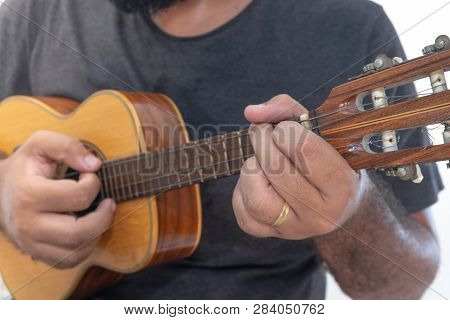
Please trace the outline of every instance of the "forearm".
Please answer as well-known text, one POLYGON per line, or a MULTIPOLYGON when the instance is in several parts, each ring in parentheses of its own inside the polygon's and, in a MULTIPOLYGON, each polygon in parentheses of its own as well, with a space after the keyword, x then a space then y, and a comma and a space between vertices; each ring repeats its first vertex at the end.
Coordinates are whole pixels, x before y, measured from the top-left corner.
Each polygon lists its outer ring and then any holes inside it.
POLYGON ((416 299, 420 297, 434 278, 439 262, 439 253, 437 241, 431 232, 417 222, 407 216, 396 206, 386 202, 386 198, 373 183, 369 183, 365 198, 358 213, 348 220, 342 227, 327 235, 315 239, 315 243, 319 253, 330 269, 343 291, 353 298, 358 299, 416 299))

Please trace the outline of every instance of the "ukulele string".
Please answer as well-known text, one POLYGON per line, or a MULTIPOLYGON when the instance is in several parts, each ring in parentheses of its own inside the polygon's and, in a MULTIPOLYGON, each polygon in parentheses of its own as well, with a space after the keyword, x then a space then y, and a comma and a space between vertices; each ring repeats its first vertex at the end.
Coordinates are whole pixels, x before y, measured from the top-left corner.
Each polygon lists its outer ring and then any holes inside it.
MULTIPOLYGON (((166 149, 161 149, 152 153, 169 153, 181 150, 185 151, 184 150, 201 146, 208 146, 215 142, 222 143, 229 140, 244 136, 248 133, 249 129, 249 127, 237 132, 227 133, 206 139, 205 139, 166 149)), ((339 109, 341 110, 334 111, 318 116, 312 118, 306 121, 316 120, 321 119, 340 112, 344 109, 348 108, 347 110, 355 107, 350 106, 339 109)), ((405 98, 414 97, 423 93, 423 92, 431 90, 431 89, 422 90, 417 94, 406 95, 402 96, 393 96, 389 98, 394 98, 399 97, 401 98, 394 101, 394 103, 400 100, 405 98)), ((134 159, 130 159, 124 158, 125 159, 108 160, 104 161, 107 163, 110 162, 114 162, 118 163, 123 161, 125 162, 128 160, 134 161, 134 159)), ((312 130, 316 129, 320 129, 333 123, 326 123, 319 126, 313 127, 312 130)), ((371 105, 373 103, 367 103, 361 106, 363 107, 371 105)), ((339 121, 347 119, 355 115, 351 115, 340 120, 339 121)), ((362 111, 365 112, 370 111, 371 109, 362 111)), ((304 121, 299 121, 300 124, 304 121)))
MULTIPOLYGON (((202 171, 213 166, 232 162, 238 160, 244 161, 253 156, 255 154, 249 154, 242 157, 238 157, 201 167, 194 168, 186 172, 180 171, 163 176, 159 176, 138 182, 129 183, 122 186, 115 186, 111 191, 112 195, 117 194, 118 196, 115 200, 119 202, 124 201, 129 199, 120 195, 121 189, 123 190, 132 186, 142 185, 150 183, 151 184, 157 180, 174 178, 175 176, 178 178, 182 175, 187 180, 177 182, 162 186, 160 182, 156 188, 149 188, 145 191, 139 191, 132 193, 133 197, 138 198, 151 195, 156 196, 161 193, 177 188, 184 187, 218 178, 217 177, 217 173, 195 178, 190 177, 193 173, 202 171)), ((230 168, 229 172, 221 173, 227 176, 235 175, 239 172, 241 167, 236 168, 230 168)), ((379 142, 388 141, 385 139, 380 139, 369 142, 379 148, 383 149, 387 148, 375 144, 375 142, 379 142)), ((349 146, 339 146, 335 148, 344 148, 349 146)), ((93 204, 97 204, 100 202, 98 201, 93 204)), ((399 136, 397 140, 399 142, 399 136)))
MULTIPOLYGON (((172 164, 164 161, 168 159, 167 155, 173 154, 170 149, 163 149, 170 151, 168 152, 161 153, 157 151, 150 153, 145 154, 140 156, 145 158, 141 160, 135 157, 126 161, 113 163, 109 162, 108 164, 119 165, 142 162, 159 163, 163 160, 165 165, 170 165, 172 164)), ((184 161, 189 162, 196 160, 202 154, 190 154, 186 153, 183 159, 184 161)), ((253 145, 251 143, 226 149, 227 154, 240 149, 246 148, 253 145)), ((323 139, 326 141, 344 140, 351 139, 362 139, 364 136, 359 136, 357 137, 335 138, 331 138, 323 139)), ((67 174, 66 173, 65 178, 70 178, 74 177, 79 176, 79 172, 71 172, 67 174)), ((124 172, 126 173, 115 175, 110 175, 116 177, 125 177, 129 176, 130 172, 124 172)), ((203 157, 211 158, 212 154, 208 151, 203 157)), ((104 168, 109 171, 114 170, 109 166, 104 168)), ((242 134, 241 137, 248 137, 248 135, 242 134)), ((220 155, 219 151, 216 153, 220 155)), ((348 147, 352 145, 347 145, 348 147)))
MULTIPOLYGON (((358 114, 353 114, 343 118, 332 121, 327 123, 327 122, 321 124, 317 126, 312 128, 312 130, 322 129, 327 126, 337 123, 344 120, 347 120, 360 114, 364 112, 366 112, 374 110, 373 105, 373 103, 367 103, 360 106, 365 110, 357 113, 358 114), (366 109, 364 108, 368 106, 372 106, 372 108, 366 109)), ((393 100, 388 103, 396 103, 402 100, 413 97, 418 96, 427 96, 431 94, 428 94, 418 93, 417 95, 413 95, 395 96, 388 97, 388 100, 393 98, 393 100), (394 98, 398 98, 396 99, 394 100, 394 98)), ((317 120, 330 115, 330 114, 334 114, 342 112, 347 107, 345 107, 338 110, 336 110, 327 114, 323 116, 314 117, 310 119, 302 121, 299 123, 315 120, 317 120)), ((359 111, 357 107, 351 106, 351 108, 355 110, 355 111, 359 111)), ((427 91, 430 89, 426 89, 428 90, 424 90, 421 92, 427 91)))
MULTIPOLYGON (((218 162, 184 171, 183 170, 164 175, 154 176, 139 182, 135 182, 122 185, 118 185, 113 182, 117 182, 117 176, 109 177, 110 181, 108 182, 112 183, 113 187, 110 191, 116 199, 116 201, 130 200, 120 195, 127 187, 130 191, 131 186, 136 186, 140 184, 144 185, 149 183, 152 184, 157 181, 159 186, 156 188, 150 188, 144 191, 133 192, 131 196, 138 198, 144 196, 152 195, 154 193, 160 193, 177 188, 202 182, 217 178, 217 172, 215 173, 197 178, 192 178, 191 175, 197 171, 199 172, 219 165, 228 163, 230 166, 234 161, 239 160, 243 162, 255 154, 251 153, 246 155, 218 162), (176 176, 179 180, 178 182, 163 186, 161 186, 161 179, 167 179, 167 181, 176 176), (186 180, 181 181, 180 177, 186 180), (119 195, 116 198, 115 195, 119 195)), ((236 168, 230 168, 228 172, 220 172, 221 175, 230 176, 238 173, 241 167, 236 168)), ((381 149, 385 149, 386 147, 375 144, 378 142, 388 141, 384 139, 375 140, 369 141, 369 144, 381 149)), ((352 145, 345 145, 343 146, 336 146, 335 149, 346 148, 352 145)), ((251 144, 243 146, 243 148, 250 147, 251 144)), ((348 139, 346 138, 337 138, 333 140, 348 139)), ((400 142, 400 137, 397 137, 397 142, 400 142)), ((98 205, 98 201, 93 203, 98 205)))
MULTIPOLYGON (((346 118, 340 119, 339 119, 329 123, 322 124, 312 128, 311 130, 315 130, 318 129, 340 122, 340 121, 349 119, 358 115, 352 115, 346 118)), ((406 114, 414 115, 415 114, 419 114, 423 112, 423 110, 418 110, 411 113, 405 112, 397 115, 396 114, 394 119, 400 118, 402 116, 406 114)), ((431 109, 435 108, 448 107, 450 104, 445 104, 444 102, 444 104, 432 107, 431 109)), ((349 126, 344 129, 346 130, 350 130, 358 128, 357 126, 349 126)), ((374 125, 378 124, 379 120, 377 120, 371 123, 374 125)), ((335 130, 335 132, 342 132, 339 130, 335 130)))
MULTIPOLYGON (((248 133, 249 128, 242 129, 244 130, 224 134, 213 137, 208 138, 166 149, 161 149, 152 153, 169 153, 181 150, 183 151, 187 149, 194 148, 200 146, 208 146, 214 143, 222 143, 229 140, 244 136, 248 133)), ((311 118, 307 121, 322 119, 334 114, 339 113, 343 111, 353 109, 358 110, 353 106, 348 106, 338 110, 330 112, 311 118)), ((407 95, 399 96, 393 96, 387 98, 389 99, 398 98, 397 100, 391 101, 394 103, 406 98, 414 97, 418 95, 429 95, 427 94, 422 94, 423 92, 431 90, 431 88, 420 91, 416 94, 407 95)), ((134 161, 134 159, 122 158, 124 159, 106 160, 105 159, 104 163, 113 162, 117 163, 122 162, 126 162, 129 160, 134 161)), ((320 129, 333 123, 326 123, 319 126, 314 127, 311 129, 320 129)), ((367 103, 360 106, 364 108, 364 107, 372 105, 372 103, 367 103)), ((339 121, 347 119, 355 115, 351 115, 341 119, 339 121)), ((362 112, 366 112, 371 110, 373 108, 362 111, 362 112)), ((300 124, 304 121, 299 121, 300 124)))
MULTIPOLYGON (((141 161, 148 162, 150 161, 154 162, 155 158, 164 159, 162 160, 168 159, 161 156, 166 156, 171 153, 172 153, 172 149, 163 149, 163 151, 158 151, 151 153, 149 153, 142 155, 145 159, 141 161)), ((360 137, 333 138, 323 139, 326 141, 340 140, 351 139, 359 139, 363 138, 362 136, 360 137)), ((238 149, 244 148, 251 145, 250 143, 249 145, 245 145, 233 148, 229 148, 223 151, 229 153, 238 149)), ((136 162, 140 161, 140 160, 135 157, 126 161, 118 162, 113 163, 115 164, 125 164, 129 162, 136 162)), ((195 160, 198 154, 193 154, 193 158, 189 157, 192 155, 186 153, 187 157, 185 157, 186 161, 195 160)), ((129 172, 124 173, 126 174, 120 175, 114 175, 109 174, 109 176, 120 178, 128 176, 129 172)), ((74 177, 80 174, 78 172, 74 172, 67 175, 66 174, 66 178, 74 177)), ((349 145, 341 146, 337 147, 340 148, 351 147, 355 145, 350 144, 349 145)), ((240 132, 239 137, 247 137, 244 132, 240 132)), ((233 136, 228 137, 228 139, 237 138, 238 136, 237 134, 233 134, 233 136)), ((198 143, 196 144, 190 146, 192 147, 202 145, 198 143)), ((402 130, 397 130, 398 132, 409 129, 404 129, 402 130)), ((213 155, 210 153, 207 154, 211 157, 213 155)), ((165 162, 165 164, 171 164, 166 162, 165 162)), ((104 168, 110 168, 109 166, 104 168)))
MULTIPOLYGON (((160 157, 169 153, 174 153, 177 151, 186 151, 192 148, 201 147, 211 147, 214 142, 223 144, 223 143, 229 140, 238 138, 245 137, 248 133, 249 128, 232 133, 226 133, 220 136, 212 137, 207 139, 203 139, 193 143, 189 143, 182 145, 166 149, 160 149, 160 150, 138 156, 139 157, 144 157, 144 161, 150 158, 155 157, 160 157)), ((107 164, 111 163, 118 164, 126 164, 130 162, 140 161, 135 157, 122 158, 124 159, 107 160, 102 163, 107 164)), ((313 129, 321 129, 334 123, 352 117, 356 115, 351 115, 351 116, 332 122, 322 124, 312 128, 313 129)), ((402 96, 392 96, 388 98, 398 98, 394 101, 398 101, 410 97, 417 96, 415 95, 406 95, 402 96)), ((308 121, 324 118, 330 115, 340 111, 343 109, 336 111, 316 117, 312 118, 308 121)), ((74 172, 65 176, 69 178, 77 176, 80 173, 74 172)), ((431 89, 427 89, 419 92, 417 95, 421 95, 424 91, 428 91, 431 89)), ((371 105, 370 103, 363 105, 364 106, 371 105)), ((230 149, 226 151, 231 151, 235 149, 230 149)), ((333 139, 324 139, 328 141, 333 139)))
MULTIPOLYGON (((155 175, 148 179, 138 182, 132 183, 129 185, 133 185, 139 183, 149 183, 153 182, 157 180, 165 179, 169 179, 172 177, 180 175, 184 175, 188 176, 193 173, 197 171, 201 171, 206 170, 219 165, 229 163, 233 161, 240 160, 250 157, 254 155, 251 149, 244 150, 244 148, 248 148, 253 146, 250 143, 241 147, 244 155, 226 160, 222 160, 204 165, 186 169, 180 168, 164 175, 160 175, 159 173, 154 173, 155 175)), ((376 140, 369 140, 368 144, 373 146, 379 149, 386 149, 382 145, 376 143, 385 142, 390 142, 390 139, 378 139, 376 140)), ((128 171, 123 174, 115 175, 114 174, 109 176, 108 179, 117 181, 118 178, 129 177, 130 173, 128 171)), ((350 137, 346 138, 339 138, 327 139, 337 141, 339 140, 356 139, 360 139, 363 137, 350 137)), ((410 129, 405 129, 401 130, 397 130, 397 135, 396 140, 398 144, 400 141, 400 133, 404 131, 408 131, 410 129)), ((348 145, 337 146, 333 147, 336 149, 347 148, 354 147, 354 144, 346 144, 348 145)), ((174 165, 170 163, 164 162, 165 165, 174 165)), ((230 151, 239 149, 234 147, 233 149, 229 149, 230 151)), ((423 130, 421 131, 428 134, 427 130, 423 130)), ((118 189, 120 187, 116 187, 114 190, 118 189)), ((362 145, 358 144, 362 147, 360 148, 363 149, 362 145)), ((134 170, 131 174, 135 173, 134 170)), ((129 184, 124 185, 127 187, 129 184)), ((160 160, 166 160, 165 158, 160 160)), ((113 185, 117 185, 114 182, 113 185)))
MULTIPOLYGON (((419 96, 427 96, 431 94, 432 93, 424 93, 431 91, 432 87, 428 88, 420 91, 415 94, 403 95, 399 95, 391 96, 387 97, 389 103, 396 103, 404 99, 413 98, 419 96), (392 100, 396 98, 399 98, 395 100, 392 100)), ((309 121, 313 120, 317 120, 327 116, 342 112, 343 111, 351 110, 356 111, 360 111, 357 106, 353 105, 347 105, 347 106, 331 112, 325 113, 316 112, 316 117, 310 118, 309 121)), ((361 105, 359 106, 365 110, 363 111, 369 111, 373 109, 373 102, 369 102, 361 105), (365 107, 369 107, 372 106, 372 108, 365 109, 365 107)))
MULTIPOLYGON (((160 176, 138 182, 130 183, 120 186, 115 185, 113 189, 109 190, 112 194, 115 201, 120 202, 142 197, 149 196, 156 197, 164 192, 211 180, 217 179, 217 173, 210 174, 199 178, 192 178, 189 172, 182 176, 183 178, 187 177, 188 179, 162 186, 161 185, 155 188, 148 188, 144 191, 140 191, 132 192, 133 199, 126 196, 124 197, 120 195, 121 189, 130 188, 139 184, 143 185, 163 179, 169 179, 175 177, 179 178, 182 175, 178 172, 164 176, 160 176), (118 195, 116 198, 114 194, 118 195)), ((202 170, 209 167, 210 168, 216 165, 223 164, 238 160, 244 161, 253 156, 253 154, 250 154, 243 157, 239 157, 220 162, 199 168, 194 168, 193 171, 202 170)), ((230 168, 229 172, 221 173, 226 176, 231 176, 236 174, 240 171, 240 167, 238 168, 230 168)), ((102 200, 93 201, 94 206, 98 205, 102 200)))
MULTIPOLYGON (((204 170, 208 168, 212 168, 218 165, 228 163, 230 166, 230 162, 238 160, 244 161, 253 156, 253 154, 250 154, 243 157, 238 157, 223 161, 218 162, 205 166, 191 169, 192 173, 179 171, 165 175, 161 175, 148 179, 137 182, 128 183, 120 186, 115 183, 113 188, 109 190, 113 194, 113 198, 116 193, 119 196, 114 199, 119 202, 127 199, 120 196, 120 191, 133 186, 143 185, 164 179, 169 179, 174 177, 188 179, 181 181, 180 179, 178 182, 163 186, 159 183, 160 186, 156 188, 149 188, 145 191, 137 191, 130 194, 134 197, 137 198, 155 193, 160 193, 171 190, 176 187, 182 187, 187 185, 185 184, 191 185, 210 180, 211 179, 215 179, 219 175, 230 176, 239 172, 240 168, 230 168, 229 172, 217 173, 204 176, 200 178, 195 178, 189 177, 198 170, 204 170)), ((92 203, 95 204, 99 204, 100 200, 92 203)))
MULTIPOLYGON (((129 183, 122 185, 118 185, 113 183, 114 187, 110 190, 112 194, 118 194, 121 201, 120 195, 120 191, 133 186, 148 184, 148 183, 152 184, 157 181, 159 186, 156 189, 150 188, 143 192, 137 192, 142 195, 155 192, 155 190, 159 192, 159 189, 163 188, 161 185, 161 180, 166 178, 169 183, 171 178, 177 177, 179 181, 169 185, 170 188, 175 187, 189 183, 190 185, 217 177, 217 172, 209 176, 201 176, 193 179, 191 175, 197 172, 201 172, 210 168, 223 164, 230 164, 237 160, 243 162, 254 155, 252 152, 243 156, 221 161, 198 167, 191 168, 184 170, 180 170, 163 175, 152 176, 151 178, 129 183), (188 179, 183 181, 180 180, 180 176, 188 179)), ((369 140, 369 144, 383 150, 389 148, 375 143, 390 141, 388 139, 369 140)), ((222 175, 229 175, 236 174, 230 172, 237 170, 239 171, 241 167, 230 169, 222 173, 222 175)), ((348 148, 349 144, 344 146, 337 146, 334 148, 348 148)), ((398 136, 396 140, 400 143, 400 137, 398 136)), ((252 145, 248 145, 245 147, 249 147, 252 145)), ((110 179, 114 179, 113 175, 110 179)))

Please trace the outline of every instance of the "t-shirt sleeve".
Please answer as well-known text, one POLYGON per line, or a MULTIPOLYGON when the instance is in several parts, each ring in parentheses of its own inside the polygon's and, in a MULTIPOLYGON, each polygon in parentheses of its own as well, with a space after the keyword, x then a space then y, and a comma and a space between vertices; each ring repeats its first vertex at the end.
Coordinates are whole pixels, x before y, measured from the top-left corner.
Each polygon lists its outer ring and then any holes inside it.
MULTIPOLYGON (((424 177, 422 184, 416 184, 410 181, 403 181, 398 178, 388 177, 381 173, 386 182, 392 187, 394 194, 409 214, 418 212, 434 204, 438 199, 438 194, 444 187, 435 163, 421 165, 421 169, 424 177)), ((369 56, 366 63, 373 62, 378 54, 383 53, 390 57, 401 57, 405 59, 405 54, 394 27, 382 8, 380 6, 378 19, 373 27, 368 43, 367 51, 369 56)), ((419 128, 400 132, 399 148, 404 148, 425 145, 430 145, 430 140, 427 135, 426 128, 419 128)), ((388 92, 388 96, 395 97, 402 97, 416 95, 415 87, 412 83, 411 85, 403 86, 388 92)))
POLYGON ((33 1, 13 0, 8 0, 0 5, 0 100, 12 95, 23 94, 29 94, 30 90, 29 73, 30 42, 29 25, 29 4, 33 1))

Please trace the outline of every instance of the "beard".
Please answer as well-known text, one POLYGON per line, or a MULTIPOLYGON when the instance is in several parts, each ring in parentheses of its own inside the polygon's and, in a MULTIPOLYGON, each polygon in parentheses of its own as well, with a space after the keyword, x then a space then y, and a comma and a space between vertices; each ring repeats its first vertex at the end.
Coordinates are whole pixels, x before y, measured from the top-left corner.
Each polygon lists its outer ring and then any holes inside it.
POLYGON ((153 13, 164 10, 177 3, 184 0, 109 0, 112 2, 120 9, 126 12, 132 12, 143 11, 147 10, 153 13))

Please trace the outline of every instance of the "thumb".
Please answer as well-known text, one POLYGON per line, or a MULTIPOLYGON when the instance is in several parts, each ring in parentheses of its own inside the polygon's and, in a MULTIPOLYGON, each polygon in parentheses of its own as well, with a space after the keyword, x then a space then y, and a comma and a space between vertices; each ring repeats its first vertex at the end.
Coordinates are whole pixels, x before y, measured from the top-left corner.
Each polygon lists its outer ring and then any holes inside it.
POLYGON ((38 131, 31 136, 23 146, 23 151, 30 154, 31 156, 40 157, 50 162, 63 163, 67 165, 73 169, 82 173, 89 173, 98 171, 101 165, 101 161, 87 150, 80 141, 65 135, 47 131, 38 131))
POLYGON ((288 95, 285 94, 276 96, 267 102, 259 105, 251 105, 246 108, 244 112, 246 118, 249 122, 256 123, 278 123, 287 120, 291 120, 298 117, 302 114, 306 113, 308 111, 301 104, 288 95))

